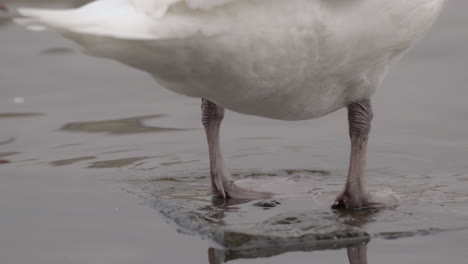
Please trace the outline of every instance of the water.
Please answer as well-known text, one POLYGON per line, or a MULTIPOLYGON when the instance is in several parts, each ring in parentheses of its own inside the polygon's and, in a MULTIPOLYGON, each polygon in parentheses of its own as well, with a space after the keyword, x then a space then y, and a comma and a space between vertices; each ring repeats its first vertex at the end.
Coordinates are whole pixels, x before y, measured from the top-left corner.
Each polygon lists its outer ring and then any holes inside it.
MULTIPOLYGON (((213 201, 208 194, 208 161, 204 135, 200 125, 199 100, 182 97, 157 87, 149 76, 114 62, 80 55, 78 46, 52 33, 33 33, 0 19, 0 233, 0 254, 4 263, 219 263, 276 263, 293 262, 348 263, 348 253, 361 264, 367 256, 369 263, 465 263, 468 220, 468 138, 466 72, 468 63, 466 3, 452 1, 429 36, 394 68, 384 85, 373 98, 375 114, 369 149, 369 181, 372 191, 394 192, 400 199, 400 206, 389 210, 349 212, 331 210, 329 206, 345 181, 349 146, 345 111, 340 111, 321 119, 302 122, 284 122, 246 116, 228 112, 223 126, 222 141, 228 165, 236 176, 264 188, 276 188, 291 195, 264 201, 213 201), (260 185, 271 180, 277 185, 260 185)), ((5 3, 64 6, 66 1, 10 1, 5 3)))

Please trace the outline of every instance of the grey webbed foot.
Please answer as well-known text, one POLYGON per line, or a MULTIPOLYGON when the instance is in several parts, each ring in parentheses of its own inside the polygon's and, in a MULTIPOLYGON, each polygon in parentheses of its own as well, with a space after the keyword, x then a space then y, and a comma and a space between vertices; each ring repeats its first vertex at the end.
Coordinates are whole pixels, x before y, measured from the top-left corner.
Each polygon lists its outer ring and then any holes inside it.
POLYGON ((274 194, 269 192, 263 192, 250 189, 240 186, 233 181, 222 183, 222 187, 213 186, 212 191, 212 195, 218 197, 228 199, 248 200, 263 199, 267 199, 273 197, 274 194))
POLYGON ((332 206, 332 208, 357 209, 382 208, 387 208, 396 206, 398 204, 398 200, 395 196, 391 195, 376 195, 366 192, 363 194, 347 194, 343 192, 336 198, 335 202, 332 206))

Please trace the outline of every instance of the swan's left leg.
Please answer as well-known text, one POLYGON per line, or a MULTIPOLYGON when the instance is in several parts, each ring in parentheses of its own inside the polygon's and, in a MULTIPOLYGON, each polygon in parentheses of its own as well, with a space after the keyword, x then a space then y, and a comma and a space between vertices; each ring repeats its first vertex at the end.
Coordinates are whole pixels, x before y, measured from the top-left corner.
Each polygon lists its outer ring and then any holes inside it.
POLYGON ((229 198, 240 199, 253 199, 268 198, 272 196, 272 193, 254 191, 243 188, 236 185, 229 172, 225 167, 224 160, 222 156, 219 136, 221 123, 224 117, 224 108, 215 104, 206 99, 202 99, 202 121, 206 134, 209 148, 210 168, 211 183, 213 195, 221 197, 225 199, 229 198))
POLYGON ((367 144, 371 126, 371 121, 373 117, 371 103, 369 99, 355 101, 348 106, 348 112, 349 130, 351 142, 351 152, 349 168, 346 185, 344 190, 337 198, 334 207, 343 207, 351 209, 362 208, 371 208, 392 206, 396 204, 396 198, 392 196, 380 197, 374 196, 367 190, 366 181, 366 164, 367 144))

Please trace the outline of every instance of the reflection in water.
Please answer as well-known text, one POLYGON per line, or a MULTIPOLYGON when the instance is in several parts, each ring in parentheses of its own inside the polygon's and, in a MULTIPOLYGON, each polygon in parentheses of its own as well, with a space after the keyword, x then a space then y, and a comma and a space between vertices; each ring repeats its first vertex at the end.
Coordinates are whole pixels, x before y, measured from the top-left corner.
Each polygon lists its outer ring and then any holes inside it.
MULTIPOLYGON (((208 171, 192 171, 186 174, 166 175, 155 178, 133 179, 129 182, 138 189, 140 195, 143 190, 152 206, 178 225, 185 234, 196 235, 213 240, 224 248, 207 250, 210 263, 220 263, 236 259, 268 257, 294 251, 311 251, 348 248, 349 261, 353 264, 363 264, 367 262, 365 245, 374 237, 393 239, 414 236, 428 235, 443 231, 464 229, 468 228, 468 213, 466 209, 466 189, 456 177, 441 177, 428 181, 427 176, 393 175, 396 181, 401 182, 403 187, 394 189, 401 199, 401 203, 397 208, 382 210, 334 210, 329 207, 330 200, 334 199, 338 190, 336 184, 344 179, 339 175, 335 175, 333 171, 327 172, 310 169, 302 170, 268 170, 264 169, 238 171, 234 173, 239 182, 252 182, 251 187, 266 191, 262 186, 280 181, 282 190, 290 189, 292 195, 278 195, 273 199, 249 201, 211 199, 208 171)), ((375 174, 373 187, 388 175, 375 174)))
MULTIPOLYGON (((440 155, 422 155, 413 154, 412 148, 418 148, 418 144, 432 146, 432 140, 438 139, 429 133, 414 136, 409 131, 415 131, 426 125, 432 126, 424 123, 424 117, 434 115, 436 111, 428 111, 437 107, 429 107, 427 111, 415 111, 413 117, 407 117, 394 115, 387 116, 388 119, 395 118, 401 119, 403 125, 394 127, 391 124, 387 126, 396 131, 405 131, 386 141, 380 139, 380 148, 394 144, 398 141, 405 143, 413 141, 421 143, 409 144, 404 147, 402 153, 378 151, 373 151, 378 155, 374 158, 382 161, 383 169, 391 166, 381 160, 402 160, 408 159, 421 161, 409 169, 405 167, 406 162, 402 162, 401 172, 406 173, 417 171, 433 173, 425 167, 423 160, 428 159, 427 163, 440 164, 444 163, 453 164, 453 168, 448 168, 447 174, 461 171, 462 175, 418 175, 395 175, 395 170, 388 170, 374 176, 370 183, 376 186, 381 182, 389 182, 386 178, 391 178, 394 183, 403 187, 395 187, 395 191, 403 197, 403 201, 398 209, 366 215, 369 219, 353 212, 332 211, 328 208, 319 205, 313 200, 322 198, 317 195, 331 193, 330 197, 334 198, 333 191, 337 192, 343 183, 334 179, 337 173, 333 171, 323 175, 328 177, 328 185, 321 184, 318 180, 311 184, 314 189, 314 194, 303 199, 292 198, 257 201, 239 203, 221 204, 211 200, 209 194, 209 173, 190 173, 190 175, 165 174, 165 167, 148 173, 152 178, 156 173, 161 176, 144 182, 150 194, 156 199, 155 208, 164 212, 164 214, 177 223, 186 233, 201 235, 214 239, 223 245, 233 245, 238 247, 221 250, 213 248, 208 249, 209 263, 217 263, 242 258, 270 256, 284 252, 298 250, 310 251, 315 250, 320 250, 319 244, 312 235, 309 242, 301 249, 301 237, 315 230, 309 226, 320 225, 327 233, 327 223, 339 226, 348 226, 366 232, 369 236, 358 237, 356 244, 342 245, 347 248, 349 261, 356 264, 366 263, 366 246, 359 246, 360 243, 365 243, 370 237, 379 236, 384 238, 393 239, 408 236, 429 234, 440 228, 442 230, 460 226, 468 226, 468 217, 462 212, 467 212, 468 198, 467 194, 468 184, 467 166, 460 166, 451 159, 458 160, 452 155, 446 155, 442 150, 449 149, 450 144, 466 144, 466 140, 459 143, 452 137, 444 137, 443 141, 439 143, 441 147, 440 155), (262 237, 257 233, 251 231, 258 227, 269 232, 273 236, 291 233, 291 246, 275 247, 275 238, 268 242, 268 237, 262 237), (409 128, 405 125, 420 117, 421 124, 409 128), (265 246, 261 248, 261 241, 265 241, 265 246), (430 159, 438 156, 442 159, 430 159), (300 227, 295 230, 294 225, 300 227)), ((432 59, 443 60, 452 66, 454 72, 458 69, 466 69, 463 63, 457 62, 452 58, 457 57, 462 58, 460 51, 462 46, 452 46, 456 48, 443 51, 434 43, 427 49, 422 49, 425 55, 429 54, 432 59)), ((145 151, 134 154, 123 155, 129 159, 114 159, 122 157, 110 157, 82 162, 97 168, 109 168, 135 164, 146 161, 141 159, 145 151), (90 165, 94 161, 100 161, 90 165)), ((316 175, 306 172, 289 171, 285 170, 279 171, 272 170, 268 171, 252 170, 246 172, 236 173, 239 178, 273 179, 291 174, 304 174, 310 178, 319 179, 321 172, 316 175)), ((462 16, 453 16, 449 12, 450 24, 444 24, 449 33, 440 36, 447 37, 451 34, 463 36, 461 28, 467 28, 460 23, 462 16)), ((455 115, 448 115, 456 110, 459 114, 464 107, 451 99, 437 103, 439 107, 448 106, 452 107, 442 110, 448 125, 455 115)), ((133 130, 137 133, 142 132, 137 123, 136 128, 115 129, 109 128, 100 130, 95 128, 88 131, 79 127, 76 131, 87 132, 101 132, 119 134, 125 134, 133 130)), ((37 5, 41 2, 54 2, 64 4, 75 0, 3 0, 3 2, 20 2, 24 5, 37 5)), ((25 118, 37 116, 42 119, 37 113, 0 113, 0 118, 25 118)), ((295 142, 296 146, 282 148, 281 152, 308 150, 313 147, 303 145, 298 138, 295 142)), ((0 152, 0 161, 9 162, 11 156, 14 160, 15 168, 18 161, 14 152, 0 152)), ((451 130, 446 128, 455 127, 459 130, 461 127, 456 122, 454 126, 444 125, 445 131, 434 129, 430 130, 434 135, 447 133, 457 135, 451 130)), ((27 151, 31 149, 31 145, 20 145, 30 142, 21 140, 20 144, 14 144, 20 149, 7 149, 3 151, 27 151)), ((83 142, 83 147, 87 146, 81 134, 73 134, 74 138, 66 142, 83 142)), ((85 153, 81 152, 71 157, 86 158, 80 156, 93 155, 100 155, 106 153, 85 153)), ((0 142, 5 144, 10 142, 9 134, 3 134, 0 138, 0 142)), ((44 53, 53 54, 68 52, 66 50, 51 49, 44 53)), ((21 31, 17 34, 13 34, 9 31, 7 36, 14 37, 19 36, 18 41, 24 41, 21 31)), ((77 160, 69 159, 55 161, 58 166, 77 160)), ((49 44, 41 43, 50 47, 57 47, 64 44, 57 44, 53 38, 49 44)), ((33 43, 25 47, 30 47, 33 51, 40 44, 33 41, 25 41, 33 43)), ((421 104, 414 102, 408 110, 420 109, 421 104)), ((0 17, 0 27, 8 23, 10 19, 0 17)), ((421 64, 416 60, 410 60, 413 66, 424 66, 426 60, 421 64)), ((326 241, 324 248, 341 248, 326 241)), ((260 131, 267 133, 269 128, 259 124, 260 131)), ((47 148, 34 150, 46 152, 41 158, 47 158, 47 148)), ((25 250, 21 247, 18 252, 29 254, 35 253, 25 250)), ((259 148, 249 155, 260 153, 266 149, 259 148)), ((249 139, 257 141, 271 139, 261 137, 249 139)), ((307 152, 313 155, 320 155, 319 150, 307 152)), ((103 146, 100 150, 92 149, 98 151, 103 151, 113 146, 103 146)), ((304 158, 300 164, 308 164, 308 158, 304 158)), ((310 263, 314 263, 313 257, 315 253, 308 253, 311 257, 310 263)), ((434 72, 429 68, 423 67, 424 72, 434 72)), ((30 176, 24 175, 15 179, 22 180, 30 176)), ((257 164, 255 156, 250 160, 252 164, 257 164)), ((68 144, 60 147, 71 147, 79 144, 68 144)), ((39 171, 32 176, 40 176, 44 173, 39 171)), ((49 252, 42 251, 46 254, 54 254, 53 249, 49 252)), ((425 251, 414 251, 413 256, 425 251)), ((393 91, 385 94, 392 98, 393 91)), ((38 87, 48 92, 48 87, 38 87)), ((79 103, 72 107, 83 107, 79 103)), ((301 155, 296 153, 295 157, 300 159, 301 155)), ((288 258, 289 262, 294 262, 294 258, 288 258)), ((162 242, 168 237, 157 239, 162 242)), ((192 156, 186 160, 197 159, 192 156)), ((161 132, 157 129, 149 132, 161 132)), ((0 145, 0 147, 9 147, 9 145, 0 145)), ((126 174, 129 170, 124 170, 122 174, 126 174)), ((346 263, 345 256, 341 262, 346 263)), ((128 117, 123 114, 117 117, 128 117)), ((453 40, 447 39, 446 44, 453 40)), ((5 108, 7 110, 18 111, 13 109, 5 108)), ((80 80, 74 80, 78 85, 80 80)), ((31 112, 38 110, 30 108, 31 112)), ((81 148, 75 148, 78 153, 81 148)), ((129 174, 144 174, 139 172, 129 174)), ((22 162, 36 160, 29 159, 22 162)), ((6 164, 2 168, 11 166, 6 164)), ((9 52, 5 47, 4 52, 9 52)), ((29 58, 35 60, 41 58, 29 58)), ((456 91, 462 92, 462 88, 456 91)), ((440 82, 446 84, 445 80, 440 82)), ((426 86, 424 82, 421 87, 426 86)), ((139 114, 128 114, 131 116, 139 114)), ((437 166, 426 166, 432 168, 437 166)), ((28 98, 28 94, 23 95, 28 98)))
MULTIPOLYGON (((330 241, 321 241, 313 238, 310 242, 306 236, 297 236, 295 242, 287 243, 281 243, 285 241, 277 241, 272 245, 267 247, 260 245, 257 247, 253 246, 245 248, 242 245, 246 242, 241 239, 236 248, 228 247, 224 249, 208 248, 208 264, 218 264, 238 259, 248 259, 270 257, 281 254, 295 251, 310 252, 320 250, 340 249, 347 248, 348 259, 350 264, 367 264, 367 244, 370 240, 369 236, 345 238, 330 244, 330 241)), ((334 211, 338 217, 348 219, 349 224, 359 229, 374 219, 374 215, 378 214, 379 210, 348 211, 344 210, 342 211, 338 210, 334 211)), ((224 203, 218 199, 213 199, 212 205, 215 210, 208 216, 212 219, 216 219, 216 224, 222 225, 226 223, 223 220, 229 211, 234 212, 239 209, 233 205, 241 205, 243 201, 233 201, 228 203, 224 203)), ((291 225, 300 224, 300 220, 294 217, 289 217, 282 221, 281 225, 291 225)), ((227 233, 224 234, 225 239, 231 239, 227 233)), ((229 242, 223 244, 233 244, 229 242)))
POLYGON ((143 121, 147 119, 152 119, 165 117, 165 115, 149 115, 147 116, 141 116, 129 118, 109 120, 82 122, 69 123, 60 128, 65 131, 81 132, 85 132, 94 133, 103 132, 113 134, 125 134, 148 133, 161 132, 176 131, 185 130, 187 129, 171 128, 149 126, 145 125, 143 121))
POLYGON ((218 254, 223 252, 214 248, 209 248, 208 251, 208 264, 220 264, 224 262, 224 258, 223 254, 218 254))
MULTIPOLYGON (((233 260, 243 258, 239 255, 234 255, 237 253, 227 250, 212 248, 208 248, 208 264, 219 264, 227 262, 233 260)), ((361 245, 351 246, 347 248, 347 253, 349 264, 368 264, 367 251, 367 246, 366 242, 362 242, 361 245)), ((312 250, 300 250, 303 251, 314 251, 312 250)), ((257 254, 254 251, 252 255, 257 254)), ((271 255, 267 257, 274 256, 271 255)), ((245 257, 246 259, 250 257, 245 257)), ((262 256, 258 256, 257 258, 262 256)), ((345 263, 345 261, 342 262, 345 263)), ((285 253, 287 252, 282 252, 285 253)))
POLYGON ((366 264, 368 263, 367 258, 367 246, 365 245, 363 246, 355 247, 351 247, 347 249, 348 259, 350 263, 351 264, 366 264))
MULTIPOLYGON (((223 263, 231 261, 238 259, 245 259, 264 258, 271 257, 289 252, 299 251, 304 252, 309 252, 323 250, 336 250, 345 248, 347 249, 348 259, 350 264, 367 264, 367 245, 368 241, 361 241, 353 244, 349 243, 347 246, 331 248, 325 247, 322 248, 318 247, 309 248, 307 247, 303 247, 291 249, 286 248, 280 251, 278 248, 267 248, 244 250, 236 250, 209 248, 208 251, 208 256, 209 264, 219 263, 223 263)), ((347 262, 344 259, 343 263, 347 262)))

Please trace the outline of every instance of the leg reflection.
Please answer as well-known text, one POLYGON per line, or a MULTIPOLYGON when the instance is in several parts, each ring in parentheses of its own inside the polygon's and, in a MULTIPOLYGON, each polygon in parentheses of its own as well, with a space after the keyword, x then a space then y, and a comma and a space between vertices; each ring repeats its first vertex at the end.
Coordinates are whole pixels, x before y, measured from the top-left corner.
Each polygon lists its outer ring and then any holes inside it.
POLYGON ((349 262, 351 264, 367 264, 367 245, 362 245, 364 246, 354 247, 348 248, 347 251, 349 262))
POLYGON ((209 248, 208 251, 208 263, 211 264, 220 264, 224 262, 223 254, 222 254, 221 250, 220 250, 213 248, 209 248))
MULTIPOLYGON (((244 259, 267 258, 286 253, 298 251, 303 252, 309 252, 334 249, 335 250, 341 249, 339 254, 345 249, 347 250, 348 260, 342 259, 341 263, 358 264, 367 264, 367 244, 372 237, 365 232, 362 227, 373 221, 380 210, 376 209, 369 209, 367 210, 334 210, 332 215, 325 214, 330 218, 335 219, 331 225, 335 223, 349 228, 341 228, 346 234, 351 235, 348 231, 353 230, 363 230, 363 232, 358 232, 352 237, 344 236, 342 240, 337 241, 332 239, 322 239, 329 234, 315 235, 312 230, 309 236, 298 236, 296 240, 287 241, 291 243, 281 243, 281 238, 275 239, 275 234, 256 235, 249 236, 255 242, 248 244, 247 248, 238 246, 230 247, 233 243, 233 238, 238 239, 236 236, 232 236, 232 231, 220 229, 219 232, 227 232, 215 241, 226 248, 208 248, 208 264, 219 264, 229 262, 238 259, 244 259), (259 243, 256 248, 255 243, 259 243), (268 238, 269 235, 273 237, 268 238)), ((225 225, 224 219, 227 212, 235 212, 240 208, 237 206, 250 200, 245 200, 227 199, 213 197, 212 202, 212 208, 209 213, 209 219, 218 225, 225 225)), ((317 218, 311 217, 309 221, 316 220, 320 222, 323 218, 319 215, 317 218)), ((311 212, 314 216, 318 213, 311 212)), ((241 234, 240 238, 246 237, 241 234)))
MULTIPOLYGON (((367 245, 363 245, 361 246, 356 246, 348 248, 347 247, 347 252, 349 263, 350 264, 366 264, 368 263, 367 258, 367 245)), ((220 249, 213 248, 209 248, 208 251, 208 264, 220 264, 225 262, 225 251, 220 249)))

